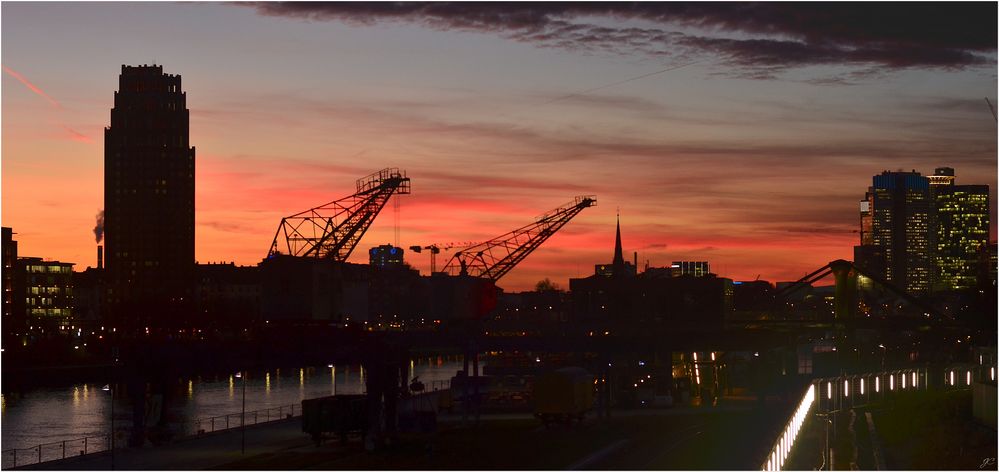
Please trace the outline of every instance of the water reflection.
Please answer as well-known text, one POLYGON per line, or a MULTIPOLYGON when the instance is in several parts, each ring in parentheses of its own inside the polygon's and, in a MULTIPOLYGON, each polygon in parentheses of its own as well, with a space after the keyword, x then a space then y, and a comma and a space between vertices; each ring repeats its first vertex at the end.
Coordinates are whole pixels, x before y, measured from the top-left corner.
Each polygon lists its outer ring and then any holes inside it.
MULTIPOLYGON (((63 388, 31 390, 23 393, 0 395, 0 410, 3 414, 0 441, 5 449, 33 447, 38 444, 106 434, 109 424, 111 396, 97 385, 93 396, 89 384, 79 384, 63 388)), ((281 371, 263 372, 263 376, 246 374, 246 412, 298 403, 303 399, 336 394, 358 394, 364 392, 363 377, 367 373, 356 365, 343 364, 325 368, 306 367, 299 369, 297 386, 288 382, 283 389, 281 371), (362 373, 362 377, 350 374, 352 370, 362 373)), ((169 424, 181 435, 195 432, 195 420, 239 412, 241 408, 241 395, 235 391, 235 378, 232 374, 225 376, 209 376, 179 379, 170 383, 163 412, 169 424)), ((429 385, 432 381, 449 379, 461 365, 439 362, 442 358, 429 358, 434 362, 428 364, 422 358, 410 364, 411 373, 429 385)), ((131 424, 132 396, 116 390, 114 394, 116 424, 122 429, 131 424)))

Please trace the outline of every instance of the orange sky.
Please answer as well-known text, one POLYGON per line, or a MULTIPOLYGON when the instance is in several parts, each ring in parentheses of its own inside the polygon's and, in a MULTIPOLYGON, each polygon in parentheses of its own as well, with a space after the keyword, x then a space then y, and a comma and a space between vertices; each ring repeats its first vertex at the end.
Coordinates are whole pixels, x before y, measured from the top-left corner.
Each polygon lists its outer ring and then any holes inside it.
MULTIPOLYGON (((858 202, 875 173, 902 168, 931 173, 936 166, 955 167, 959 183, 996 185, 996 125, 981 97, 995 97, 995 52, 984 66, 953 68, 908 67, 848 83, 829 79, 851 71, 846 65, 822 64, 785 69, 772 78, 729 74, 734 66, 711 54, 693 66, 576 95, 570 95, 663 69, 663 62, 645 55, 566 49, 479 31, 450 30, 405 23, 371 24, 312 21, 259 15, 252 8, 215 4, 4 4, 3 19, 2 140, 2 223, 15 229, 21 255, 75 262, 78 269, 95 264, 94 217, 102 207, 103 137, 121 64, 163 63, 165 72, 182 75, 191 115, 191 142, 196 148, 196 256, 199 262, 258 263, 266 254, 280 218, 353 193, 355 179, 385 167, 400 167, 412 178, 412 195, 402 197, 399 218, 402 246, 487 239, 523 225, 576 195, 595 194, 599 200, 499 282, 506 290, 523 290, 546 276, 565 287, 569 277, 591 275, 594 264, 609 262, 613 254, 615 213, 620 209, 625 255, 638 250, 640 265, 664 266, 675 260, 708 260, 718 275, 738 279, 794 280, 836 258, 850 258, 857 239, 858 202), (131 26, 114 28, 120 19, 131 26)), ((369 247, 393 242, 395 215, 390 203, 361 242, 351 260, 363 263, 369 247)), ((429 254, 407 254, 407 260, 426 274, 429 254)))

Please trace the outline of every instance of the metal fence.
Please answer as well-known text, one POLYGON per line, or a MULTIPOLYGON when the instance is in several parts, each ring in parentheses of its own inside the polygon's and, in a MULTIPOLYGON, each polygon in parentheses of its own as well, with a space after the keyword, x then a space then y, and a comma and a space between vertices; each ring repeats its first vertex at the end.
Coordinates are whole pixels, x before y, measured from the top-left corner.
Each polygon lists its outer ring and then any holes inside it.
MULTIPOLYGON (((0 466, 5 469, 35 464, 90 454, 104 452, 110 449, 110 435, 106 434, 42 444, 26 448, 15 448, 3 450, 0 466)), ((247 426, 255 425, 301 415, 300 405, 291 404, 264 409, 197 419, 186 424, 182 431, 183 436, 197 435, 237 428, 243 425, 243 418, 247 426)), ((119 436, 115 442, 115 450, 122 449, 124 440, 119 429, 119 436)))
MULTIPOLYGON (((34 464, 105 451, 109 450, 111 439, 109 434, 86 437, 42 444, 27 448, 13 448, 2 451, 2 467, 6 469, 21 466, 34 464)), ((121 447, 116 444, 116 448, 121 447)))
POLYGON ((198 419, 191 423, 193 427, 192 433, 198 435, 235 428, 242 427, 245 418, 245 425, 254 425, 301 415, 301 406, 296 404, 291 404, 259 410, 243 412, 198 419))

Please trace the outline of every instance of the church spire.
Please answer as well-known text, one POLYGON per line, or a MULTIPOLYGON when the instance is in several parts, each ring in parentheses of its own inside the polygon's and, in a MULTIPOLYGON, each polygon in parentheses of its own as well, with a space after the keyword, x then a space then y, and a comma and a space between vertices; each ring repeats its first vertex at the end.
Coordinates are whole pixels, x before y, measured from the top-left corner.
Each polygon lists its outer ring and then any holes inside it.
POLYGON ((615 246, 615 252, 613 262, 613 273, 616 275, 623 275, 625 264, 623 257, 623 252, 621 240, 620 221, 620 216, 618 212, 617 219, 616 239, 615 246))

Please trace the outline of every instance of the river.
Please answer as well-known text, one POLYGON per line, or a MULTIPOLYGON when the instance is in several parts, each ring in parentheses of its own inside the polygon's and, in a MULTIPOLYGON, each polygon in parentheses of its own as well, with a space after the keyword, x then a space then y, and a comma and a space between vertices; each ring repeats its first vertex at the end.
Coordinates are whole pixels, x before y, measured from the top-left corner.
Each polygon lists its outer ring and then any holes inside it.
MULTIPOLYGON (((0 428, 4 467, 10 467, 10 449, 17 448, 19 455, 30 455, 32 451, 20 451, 45 443, 55 443, 87 437, 102 437, 108 435, 111 412, 111 393, 99 384, 84 383, 61 388, 41 388, 17 394, 10 393, 0 396, 0 428)), ((336 394, 356 394, 364 392, 363 371, 357 364, 356 365, 315 366, 247 373, 245 386, 246 412, 260 411, 258 420, 263 421, 265 416, 278 417, 288 413, 288 405, 294 405, 297 415, 302 400, 336 394), (260 410, 274 408, 269 414, 260 410)), ((179 379, 164 412, 173 429, 183 434, 195 434, 199 428, 210 432, 209 418, 235 414, 230 420, 238 424, 242 398, 242 378, 234 374, 220 377, 199 377, 179 379)), ((445 383, 462 367, 461 356, 439 356, 410 360, 410 378, 417 375, 429 390, 445 383)), ((132 405, 125 394, 114 398, 114 414, 116 427, 119 431, 131 425, 132 405)), ((222 428, 225 418, 218 418, 215 428, 222 428)), ((252 416, 247 414, 247 424, 253 424, 252 416)))

